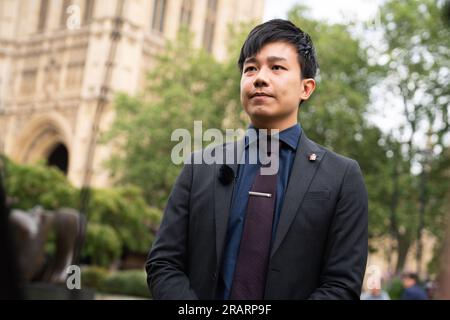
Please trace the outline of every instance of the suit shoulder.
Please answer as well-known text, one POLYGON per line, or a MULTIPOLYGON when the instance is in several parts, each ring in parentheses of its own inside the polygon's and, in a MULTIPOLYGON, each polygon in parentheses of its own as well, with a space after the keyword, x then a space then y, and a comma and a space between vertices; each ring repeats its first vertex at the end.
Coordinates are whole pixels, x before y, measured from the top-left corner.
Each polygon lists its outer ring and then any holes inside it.
POLYGON ((337 163, 344 165, 356 164, 359 165, 357 161, 356 160, 337 153, 328 148, 325 147, 317 143, 313 142, 319 149, 326 152, 325 160, 326 158, 327 160, 332 162, 337 163))

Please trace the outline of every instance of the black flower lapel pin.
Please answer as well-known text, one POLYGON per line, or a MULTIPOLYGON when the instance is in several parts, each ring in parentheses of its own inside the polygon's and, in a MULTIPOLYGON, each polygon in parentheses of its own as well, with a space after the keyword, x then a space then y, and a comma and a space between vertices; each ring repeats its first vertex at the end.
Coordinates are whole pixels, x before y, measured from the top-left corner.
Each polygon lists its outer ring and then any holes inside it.
POLYGON ((220 168, 218 174, 218 178, 220 182, 224 185, 228 185, 229 184, 233 181, 234 177, 234 172, 232 168, 225 164, 222 164, 220 168))

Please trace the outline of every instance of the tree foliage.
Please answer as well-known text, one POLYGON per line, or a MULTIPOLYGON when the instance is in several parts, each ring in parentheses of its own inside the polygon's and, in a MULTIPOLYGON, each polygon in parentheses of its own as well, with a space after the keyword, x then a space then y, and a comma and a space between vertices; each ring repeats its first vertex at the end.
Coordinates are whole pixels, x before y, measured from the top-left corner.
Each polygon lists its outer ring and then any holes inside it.
POLYGON ((386 107, 393 108, 397 106, 391 101, 400 101, 401 116, 398 120, 398 127, 390 133, 388 146, 390 157, 383 171, 386 183, 386 208, 390 213, 389 219, 385 225, 390 234, 396 241, 396 249, 399 253, 396 270, 401 271, 410 247, 415 242, 422 229, 427 229, 440 240, 442 239, 443 224, 448 206, 448 196, 449 184, 448 173, 450 162, 448 147, 450 136, 449 130, 450 118, 448 112, 450 97, 450 29, 444 24, 441 2, 433 0, 419 1, 415 0, 401 1, 389 0, 380 8, 381 25, 375 30, 382 33, 382 42, 371 49, 379 68, 385 73, 385 78, 379 83, 383 86, 386 97, 386 107), (420 218, 420 212, 424 212, 423 223, 420 218))
POLYGON ((53 210, 63 207, 68 207, 77 208, 78 193, 77 189, 70 184, 67 179, 61 171, 53 167, 49 167, 42 163, 34 165, 20 165, 4 158, 5 168, 4 167, 6 178, 5 183, 8 196, 13 203, 14 208, 26 210, 30 209, 37 205, 39 205, 49 210, 53 210))

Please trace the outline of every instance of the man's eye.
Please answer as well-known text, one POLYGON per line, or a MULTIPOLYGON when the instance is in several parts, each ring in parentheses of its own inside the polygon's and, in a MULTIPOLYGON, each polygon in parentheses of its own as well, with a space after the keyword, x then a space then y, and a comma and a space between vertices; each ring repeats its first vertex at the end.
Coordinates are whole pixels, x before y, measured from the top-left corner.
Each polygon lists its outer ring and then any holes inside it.
POLYGON ((286 69, 282 66, 278 65, 275 65, 271 68, 274 70, 284 70, 286 69))
POLYGON ((254 71, 257 69, 253 66, 250 66, 244 69, 244 73, 252 71, 254 71))

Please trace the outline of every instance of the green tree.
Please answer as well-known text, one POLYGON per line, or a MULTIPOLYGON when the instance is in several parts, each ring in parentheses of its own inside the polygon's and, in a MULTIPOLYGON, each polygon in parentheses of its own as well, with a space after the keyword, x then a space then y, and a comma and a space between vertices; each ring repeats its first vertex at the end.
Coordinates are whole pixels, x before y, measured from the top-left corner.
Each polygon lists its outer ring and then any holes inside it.
POLYGON ((369 91, 372 83, 376 80, 367 61, 367 56, 358 39, 352 37, 348 26, 340 24, 332 24, 318 20, 308 18, 308 8, 298 5, 291 9, 288 15, 289 19, 311 36, 315 47, 320 68, 317 78, 317 87, 310 100, 300 107, 299 119, 302 125, 311 138, 338 152, 357 158, 361 158, 360 149, 356 144, 364 145, 365 130, 373 130, 366 121, 366 115, 369 102, 369 91))
MULTIPOLYGON (((400 1, 389 0, 380 8, 381 25, 375 31, 382 33, 383 41, 371 49, 379 67, 385 70, 385 78, 381 83, 387 97, 398 97, 401 102, 402 117, 399 121, 399 127, 391 135, 391 157, 396 161, 390 161, 390 179, 386 180, 390 208, 389 231, 397 244, 398 258, 396 270, 401 271, 410 247, 419 236, 425 227, 440 239, 442 235, 442 221, 448 204, 446 193, 449 187, 449 180, 444 176, 449 167, 448 143, 450 118, 448 112, 448 106, 450 99, 450 79, 449 75, 450 65, 450 32, 442 17, 442 1, 429 0, 421 1, 416 0, 400 1), (423 221, 419 215, 421 211, 426 213, 423 221)), ((386 107, 396 107, 387 101, 386 107)), ((420 259, 420 246, 417 257, 420 259)))
POLYGON ((100 189, 94 190, 88 208, 88 218, 89 224, 99 224, 107 226, 113 230, 119 241, 120 245, 120 253, 127 252, 131 252, 144 254, 147 253, 152 243, 162 215, 161 211, 155 208, 149 207, 142 196, 142 192, 138 187, 132 186, 125 186, 111 189, 100 189))
POLYGON ((83 248, 81 254, 82 258, 89 258, 91 263, 97 266, 108 267, 116 260, 120 258, 122 246, 122 243, 116 231, 109 225, 90 222, 87 226, 86 236, 83 248))
POLYGON ((4 164, 5 178, 5 186, 8 196, 12 201, 13 208, 28 210, 38 205, 50 210, 54 210, 63 207, 69 207, 76 208, 79 194, 77 189, 69 183, 67 179, 61 171, 53 167, 49 167, 42 163, 34 165, 21 165, 2 157, 4 164))

